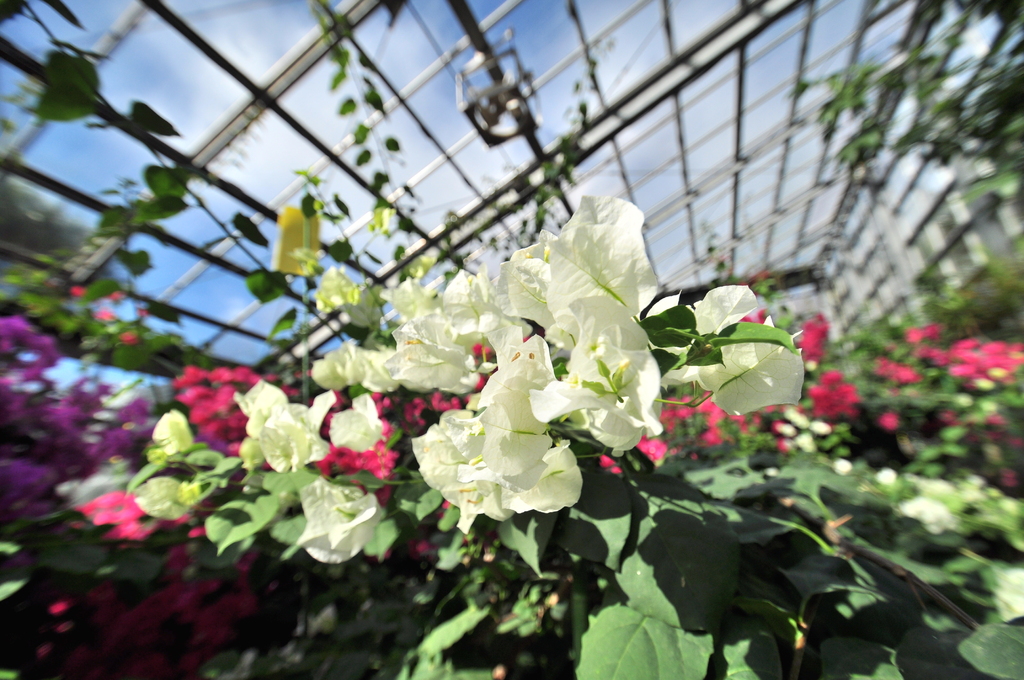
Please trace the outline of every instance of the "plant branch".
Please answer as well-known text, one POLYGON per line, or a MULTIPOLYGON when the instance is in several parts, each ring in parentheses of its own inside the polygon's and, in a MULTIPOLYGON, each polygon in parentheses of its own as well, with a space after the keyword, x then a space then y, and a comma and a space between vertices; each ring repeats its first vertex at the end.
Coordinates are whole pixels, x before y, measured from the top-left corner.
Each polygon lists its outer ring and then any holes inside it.
POLYGON ((792 511, 824 535, 827 540, 837 547, 837 553, 845 558, 856 556, 880 566, 906 581, 915 592, 919 589, 927 594, 938 604, 970 630, 977 630, 980 624, 943 594, 912 572, 898 564, 869 549, 854 543, 840 534, 838 528, 842 521, 822 521, 796 505, 792 498, 779 498, 780 503, 792 511))

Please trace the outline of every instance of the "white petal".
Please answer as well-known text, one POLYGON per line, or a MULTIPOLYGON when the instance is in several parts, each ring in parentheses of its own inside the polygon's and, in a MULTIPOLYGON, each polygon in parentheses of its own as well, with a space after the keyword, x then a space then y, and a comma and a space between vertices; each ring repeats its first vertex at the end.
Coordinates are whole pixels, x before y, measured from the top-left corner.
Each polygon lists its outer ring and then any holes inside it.
POLYGON ((705 298, 694 305, 694 312, 697 324, 697 332, 701 334, 716 333, 728 326, 738 322, 748 315, 757 310, 758 306, 756 295, 746 286, 737 286, 723 286, 709 291, 705 298))
POLYGON ((723 365, 701 367, 699 371, 701 385, 714 392, 713 401, 729 414, 738 415, 771 405, 797 403, 800 399, 804 374, 804 366, 801 357, 782 347, 765 343, 748 343, 723 347, 723 365))

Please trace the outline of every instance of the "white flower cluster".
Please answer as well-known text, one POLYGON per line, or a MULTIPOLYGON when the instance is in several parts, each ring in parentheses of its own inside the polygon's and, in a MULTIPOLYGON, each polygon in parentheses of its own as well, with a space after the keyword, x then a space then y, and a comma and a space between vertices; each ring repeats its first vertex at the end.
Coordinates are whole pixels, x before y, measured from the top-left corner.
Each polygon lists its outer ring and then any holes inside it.
MULTIPOLYGON (((643 437, 661 434, 659 398, 663 379, 646 332, 637 319, 657 293, 657 280, 646 253, 642 234, 643 214, 634 206, 618 199, 586 197, 558 237, 543 231, 537 244, 513 253, 493 287, 484 270, 475 276, 462 272, 447 286, 439 310, 410 318, 394 332, 398 350, 384 363, 396 381, 414 389, 465 392, 477 381, 475 362, 466 347, 483 339, 494 349, 498 363, 479 399, 477 415, 466 411, 446 414, 428 433, 412 442, 425 480, 462 511, 460 527, 466 530, 480 513, 499 520, 526 510, 553 512, 577 502, 582 478, 567 445, 552 437, 550 423, 568 416, 614 452, 630 449, 643 437), (569 354, 564 376, 556 377, 548 342, 569 354), (524 339, 524 318, 534 322, 546 332, 524 339)), ((665 384, 698 381, 726 411, 741 413, 771 404, 796 402, 801 392, 803 368, 799 356, 771 343, 727 344, 722 350, 723 364, 687 368, 666 376, 665 384)), ((746 287, 734 286, 715 290, 693 308, 699 335, 717 333, 757 309, 756 297, 746 287)))

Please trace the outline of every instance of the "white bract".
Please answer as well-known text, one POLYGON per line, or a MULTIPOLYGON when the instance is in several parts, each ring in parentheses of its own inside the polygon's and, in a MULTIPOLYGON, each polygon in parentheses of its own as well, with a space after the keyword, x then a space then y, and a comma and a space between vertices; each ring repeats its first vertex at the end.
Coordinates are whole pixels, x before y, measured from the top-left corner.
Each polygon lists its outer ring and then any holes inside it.
POLYGON ((265 459, 276 472, 294 471, 312 462, 322 460, 329 451, 329 446, 320 435, 320 427, 329 409, 336 401, 336 395, 332 392, 327 392, 315 398, 313 406, 309 407, 299 404, 289 404, 274 410, 266 420, 259 434, 258 440, 265 459))
POLYGON ((959 521, 941 501, 923 496, 919 496, 900 503, 899 509, 902 514, 920 521, 929 532, 936 535, 947 531, 955 531, 959 526, 959 521))
POLYGON ((199 497, 198 485, 191 483, 183 483, 171 477, 160 477, 149 480, 139 487, 135 494, 136 503, 142 511, 151 516, 162 519, 174 520, 179 518, 185 514, 199 497))
POLYGON ((481 335, 518 322, 506 314, 499 303, 495 289, 487 275, 487 267, 482 265, 478 273, 474 275, 464 270, 460 271, 446 287, 443 297, 443 310, 454 332, 459 335, 481 335))
POLYGON ((472 355, 462 346, 455 342, 455 336, 445 316, 436 313, 413 319, 399 327, 393 334, 397 345, 396 354, 384 363, 394 379, 412 389, 427 391, 439 389, 457 393, 470 392, 477 382, 473 377, 474 363, 472 355))
POLYGON ((360 297, 360 289, 340 268, 332 267, 323 274, 315 295, 318 311, 329 312, 345 305, 354 305, 359 303, 360 297))
POLYGON ((272 412, 288 405, 287 395, 279 388, 261 380, 244 395, 236 392, 234 399, 248 419, 246 427, 246 432, 249 437, 258 438, 265 422, 272 412))
POLYGON ((296 544, 302 547, 315 559, 321 562, 336 564, 349 560, 361 551, 372 538, 377 525, 383 517, 384 513, 375 496, 353 486, 340 486, 332 484, 323 478, 318 478, 299 492, 302 508, 307 521, 306 527, 296 544))
POLYGON ((555 319, 548 307, 547 298, 551 277, 551 267, 548 261, 550 242, 556 238, 548 232, 542 230, 539 235, 539 243, 513 253, 509 261, 501 265, 499 277, 495 287, 502 308, 507 314, 533 320, 546 328, 555 325, 555 319))
POLYGON ((331 422, 330 431, 330 438, 333 445, 347 448, 357 451, 364 451, 369 449, 382 438, 383 423, 379 418, 376 405, 372 398, 369 394, 363 394, 354 399, 351 409, 335 414, 331 422))
POLYGON ((389 392, 398 387, 398 382, 392 378, 384 363, 396 353, 393 348, 367 349, 358 346, 352 340, 342 344, 339 348, 328 353, 321 359, 314 362, 312 366, 312 379, 324 389, 341 390, 353 385, 360 385, 374 392, 389 392))
POLYGON ((172 410, 166 413, 159 419, 154 428, 152 438, 155 444, 168 454, 180 453, 193 445, 193 436, 187 419, 180 411, 172 410))
POLYGON ((437 296, 437 292, 420 284, 417 280, 411 278, 405 280, 395 288, 384 291, 383 297, 390 302, 403 322, 439 311, 441 307, 441 299, 437 296))

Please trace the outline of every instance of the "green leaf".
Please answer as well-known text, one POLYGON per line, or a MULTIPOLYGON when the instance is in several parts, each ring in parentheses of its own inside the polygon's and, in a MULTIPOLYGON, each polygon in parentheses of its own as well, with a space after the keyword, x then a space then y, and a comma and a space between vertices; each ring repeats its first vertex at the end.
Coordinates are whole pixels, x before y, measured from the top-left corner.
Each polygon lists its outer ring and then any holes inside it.
POLYGON ((189 464, 202 467, 207 467, 214 468, 226 457, 224 455, 211 449, 202 449, 188 454, 185 459, 189 464))
POLYGON ((730 614, 723 621, 720 648, 715 652, 714 663, 717 680, 782 680, 783 674, 779 651, 775 636, 766 622, 762 619, 730 614))
POLYGON ((848 561, 837 557, 816 553, 808 555, 792 568, 780 570, 793 584, 805 600, 814 595, 840 591, 857 592, 873 595, 877 594, 876 590, 858 581, 856 574, 848 561))
POLYGON ((104 569, 110 568, 110 577, 115 579, 133 581, 144 584, 152 581, 160 575, 164 562, 162 558, 156 555, 139 550, 119 550, 112 554, 104 569))
POLYGON ((707 342, 712 346, 718 348, 726 345, 746 343, 766 343, 781 346, 796 354, 797 350, 790 334, 783 329, 764 324, 745 322, 738 322, 723 329, 713 338, 707 342))
POLYGON ((335 205, 342 214, 346 217, 350 217, 350 212, 348 206, 335 194, 334 199, 335 205))
POLYGON ((218 546, 218 556, 229 546, 250 537, 268 524, 276 514, 279 508, 278 496, 271 494, 263 494, 251 501, 239 500, 230 502, 221 507, 218 511, 206 519, 205 526, 208 538, 218 546))
POLYGON ((474 605, 470 607, 432 630, 419 645, 418 651, 421 656, 429 658, 438 656, 476 628, 481 621, 489 615, 489 609, 477 609, 474 605))
POLYGON ((46 4, 63 17, 67 21, 80 29, 84 28, 77 18, 61 0, 41 0, 46 4))
POLYGON ((375 90, 368 90, 364 96, 364 101, 376 110, 383 113, 384 109, 384 105, 380 94, 375 90))
POLYGON ((712 636, 689 633, 649 617, 622 605, 615 605, 604 609, 592 620, 589 630, 583 635, 582 653, 575 677, 590 680, 704 680, 713 648, 712 636))
POLYGON ((385 146, 389 151, 394 152, 398 152, 400 149, 400 145, 398 141, 393 137, 388 137, 385 141, 385 146))
POLYGON ((91 302, 108 296, 113 293, 121 291, 121 287, 119 283, 112 279, 101 279, 91 284, 87 289, 81 299, 85 302, 91 302))
POLYGON ((165 468, 163 466, 152 463, 147 463, 133 477, 129 482, 126 488, 128 492, 132 492, 153 475, 165 468))
POLYGON ((714 630, 734 595, 739 563, 739 544, 725 519, 703 504, 701 494, 684 482, 662 475, 636 476, 640 491, 642 512, 636 549, 624 559, 617 581, 628 597, 629 606, 643 614, 685 629, 714 630))
POLYGON ((679 355, 660 348, 656 348, 651 351, 659 365, 659 370, 662 375, 683 365, 685 361, 685 354, 679 355))
POLYGON ((168 306, 157 301, 149 301, 146 308, 150 315, 168 322, 175 323, 181 323, 177 312, 168 306))
POLYGON ((111 357, 112 362, 115 366, 124 370, 133 371, 139 369, 147 363, 152 355, 151 350, 143 345, 118 345, 113 351, 111 357))
POLYGON ((1018 680, 1024 677, 1024 627, 994 623, 984 625, 975 631, 965 640, 958 645, 961 655, 978 670, 996 677, 1008 680, 1018 680))
POLYGON ((305 468, 301 468, 294 471, 281 473, 277 472, 268 472, 264 474, 262 484, 264 489, 272 493, 297 493, 321 476, 305 468))
POLYGON ((135 214, 132 221, 137 224, 169 218, 185 210, 188 206, 181 197, 169 195, 155 197, 149 200, 141 200, 134 202, 135 214))
POLYGON ((129 118, 135 123, 147 131, 157 135, 166 136, 180 136, 174 127, 146 104, 138 101, 133 101, 129 118))
POLYGON ((395 494, 399 509, 415 518, 418 523, 437 510, 444 500, 440 492, 427 486, 424 482, 402 485, 395 494))
POLYGON ((30 580, 31 572, 26 568, 20 568, 0 572, 0 601, 1 601, 13 595, 21 589, 30 580))
POLYGON ((571 508, 559 534, 555 538, 556 543, 571 553, 590 560, 603 563, 611 569, 618 569, 622 552, 629 534, 632 521, 632 504, 630 492, 625 482, 617 476, 583 471, 583 484, 580 500, 571 508))
POLYGON ((450 505, 445 511, 438 523, 438 529, 443 532, 449 531, 456 526, 461 516, 461 512, 459 507, 455 505, 450 505))
POLYGON ((302 198, 300 202, 301 210, 305 218, 313 218, 317 213, 316 200, 312 195, 307 193, 302 198))
POLYGON ((357 108, 357 104, 353 98, 346 98, 342 103, 339 109, 339 115, 348 115, 354 112, 357 108))
POLYGON ((896 665, 905 680, 991 680, 992 676, 978 671, 959 653, 958 646, 969 637, 968 633, 957 631, 940 632, 924 626, 908 630, 896 651, 896 665))
POLYGON ((378 523, 374 531, 373 537, 364 548, 363 552, 367 555, 383 559, 387 553, 398 539, 401 533, 399 526, 394 518, 387 518, 378 523))
POLYGON ((270 535, 276 540, 287 545, 295 545, 298 540, 304 531, 307 523, 306 517, 301 513, 293 517, 279 521, 273 525, 270 531, 270 535))
POLYGON ((39 555, 38 564, 59 571, 77 574, 89 574, 94 572, 105 562, 107 555, 107 549, 98 546, 78 544, 70 544, 46 549, 39 555))
POLYGON ((354 140, 356 144, 364 144, 366 140, 369 133, 369 128, 361 123, 356 129, 353 134, 354 136, 354 140))
POLYGON ((148 165, 144 171, 144 178, 147 185, 155 196, 171 196, 182 197, 186 194, 189 175, 187 170, 180 168, 170 168, 160 165, 148 165))
POLYGON ((281 297, 288 288, 287 280, 284 274, 280 272, 264 270, 259 270, 246 277, 246 284, 248 288, 258 300, 265 303, 281 297))
POLYGON ((369 149, 364 149, 358 156, 356 160, 356 165, 361 166, 365 165, 371 160, 372 154, 369 149))
POLYGON ((904 680, 894 662, 894 651, 874 642, 855 638, 834 637, 824 641, 821 646, 821 653, 823 669, 822 680, 904 680))
POLYGON ((45 71, 47 84, 37 104, 35 112, 42 120, 68 121, 84 117, 95 111, 96 95, 99 84, 99 79, 94 65, 86 58, 54 51, 49 53, 45 71))
POLYGON ((268 246, 269 242, 259 229, 251 220, 241 213, 236 213, 232 221, 233 226, 241 233, 243 237, 259 246, 268 246))
POLYGON ((748 613, 758 616, 768 623, 774 634, 788 644, 792 645, 800 635, 796 612, 789 612, 775 603, 768 600, 742 597, 735 597, 732 603, 748 613))
POLYGON ((278 334, 289 330, 294 327, 297 316, 297 310, 294 307, 286 312, 276 321, 269 334, 268 339, 272 338, 278 334))
POLYGON ((0 0, 0 23, 11 18, 21 12, 27 0, 0 0))
POLYGON ((517 551, 527 564, 532 567, 537 574, 541 574, 540 562, 551 536, 558 514, 552 513, 527 512, 515 515, 501 523, 498 528, 500 538, 509 547, 517 551))
POLYGON ((705 493, 714 498, 726 500, 732 500, 738 492, 750 487, 764 483, 765 479, 764 475, 751 469, 745 461, 730 462, 710 468, 688 471, 685 476, 687 481, 695 485, 705 493))
POLYGON ((133 276, 139 276, 147 271, 152 267, 149 253, 145 250, 135 251, 130 251, 122 249, 116 252, 116 257, 129 271, 133 276))
POLYGON ((352 480, 362 485, 368 490, 372 491, 380 488, 384 486, 384 482, 368 470, 361 470, 351 476, 352 480))
POLYGON ((21 546, 16 543, 8 541, 0 541, 0 555, 9 556, 17 553, 21 551, 21 546))
POLYGON ((351 245, 347 240, 339 239, 329 246, 328 252, 333 259, 339 263, 344 263, 352 257, 353 249, 351 245))
POLYGON ((694 337, 699 337, 696 333, 696 321, 692 310, 683 305, 677 305, 659 314, 647 317, 640 321, 640 325, 644 328, 651 343, 659 347, 679 347, 686 346, 694 337))

